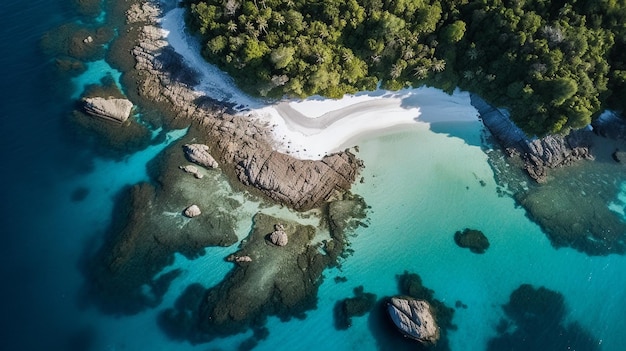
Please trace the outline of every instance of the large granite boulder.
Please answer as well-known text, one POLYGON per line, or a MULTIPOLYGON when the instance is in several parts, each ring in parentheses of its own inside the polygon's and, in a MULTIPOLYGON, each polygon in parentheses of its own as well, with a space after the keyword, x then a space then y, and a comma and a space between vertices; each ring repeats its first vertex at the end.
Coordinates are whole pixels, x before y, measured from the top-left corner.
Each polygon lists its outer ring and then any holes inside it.
POLYGON ((193 162, 206 168, 217 168, 218 164, 216 160, 209 154, 209 146, 202 144, 185 144, 183 147, 185 154, 189 161, 193 162))
POLYGON ((200 208, 196 205, 191 205, 184 210, 184 214, 186 217, 193 218, 198 216, 202 213, 201 212, 200 208))
POLYGON ((269 238, 270 240, 274 245, 281 246, 281 247, 287 245, 288 241, 288 237, 284 229, 277 228, 276 230, 271 233, 269 238))
POLYGON ((429 303, 427 301, 415 299, 408 297, 392 297, 387 306, 387 311, 393 322, 400 332, 405 336, 425 344, 435 344, 439 339, 440 335, 440 331, 429 303))
POLYGON ((83 98, 83 107, 86 113, 93 116, 119 123, 125 122, 130 116, 133 106, 132 102, 126 99, 115 99, 117 98, 106 99, 101 97, 83 98))

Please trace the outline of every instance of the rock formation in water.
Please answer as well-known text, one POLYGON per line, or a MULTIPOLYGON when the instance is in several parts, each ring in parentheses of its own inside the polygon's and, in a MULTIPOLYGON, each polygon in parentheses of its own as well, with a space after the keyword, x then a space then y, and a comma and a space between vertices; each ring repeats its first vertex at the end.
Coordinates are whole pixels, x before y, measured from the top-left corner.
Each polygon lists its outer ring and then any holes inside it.
POLYGON ((276 224, 274 227, 274 231, 269 235, 269 239, 274 245, 281 246, 281 247, 287 245, 288 241, 288 237, 286 232, 284 230, 284 226, 281 224, 276 224))
POLYGON ((135 61, 135 74, 139 81, 137 88, 140 98, 157 104, 177 121, 191 122, 206 135, 200 141, 208 147, 208 151, 218 159, 227 174, 232 174, 244 184, 255 188, 269 198, 299 210, 304 210, 317 207, 331 198, 337 190, 344 191, 350 188, 363 164, 352 153, 345 151, 327 156, 320 160, 299 160, 289 155, 274 151, 274 143, 268 126, 249 116, 226 114, 227 107, 225 103, 215 103, 190 88, 190 78, 183 72, 190 72, 183 65, 181 57, 171 49, 163 39, 161 31, 152 23, 151 10, 146 10, 142 15, 139 7, 133 7, 131 21, 141 29, 138 34, 139 42, 132 50, 135 61))
POLYGON ((157 305, 165 292, 169 283, 180 271, 161 277, 167 266, 173 264, 176 252, 190 259, 200 257, 208 246, 230 246, 237 242, 235 231, 236 214, 239 204, 227 197, 231 194, 220 191, 224 186, 225 180, 196 179, 180 171, 177 166, 186 161, 181 151, 183 140, 175 143, 150 162, 148 169, 154 182, 139 184, 124 190, 116 202, 112 224, 104 244, 87 263, 86 286, 89 298, 104 311, 117 314, 132 314, 157 305), (180 214, 190 204, 196 204, 198 208, 211 208, 190 221, 180 214), (214 207, 216 203, 220 204, 219 208, 214 207))
POLYGON ((502 307, 506 317, 501 320, 497 327, 497 333, 495 337, 488 341, 486 351, 510 350, 563 350, 600 351, 601 342, 578 322, 573 320, 568 312, 564 297, 561 293, 542 287, 536 288, 528 284, 522 284, 511 293, 508 303, 502 307))
POLYGON ((566 135, 549 135, 542 138, 530 138, 510 120, 506 113, 493 107, 477 96, 472 93, 470 102, 479 112, 484 124, 510 156, 518 156, 522 159, 524 168, 530 177, 540 183, 545 182, 549 169, 568 165, 583 159, 593 159, 590 149, 591 145, 590 130, 575 130, 566 135))
POLYGON ((203 175, 198 169, 198 168, 192 165, 187 165, 183 166, 179 166, 179 169, 183 170, 184 172, 192 174, 195 178, 200 179, 204 178, 203 177, 203 175))
POLYGON ((344 330, 349 328, 352 324, 352 318, 355 317, 363 316, 372 310, 376 302, 376 295, 371 293, 364 292, 363 286, 359 286, 353 289, 355 297, 346 298, 337 302, 334 308, 334 316, 335 328, 339 330, 344 330))
POLYGON ((114 122, 121 123, 125 122, 130 116, 133 106, 132 102, 126 99, 119 99, 113 98, 107 99, 100 97, 87 97, 83 99, 84 104, 83 107, 86 113, 90 115, 114 122))
POLYGON ((193 218, 198 216, 202 213, 201 212, 200 208, 196 205, 195 204, 188 207, 184 210, 184 214, 186 217, 193 218))
POLYGON ((440 336, 439 328, 437 324, 430 305, 427 301, 404 297, 392 297, 389 301, 387 307, 388 312, 391 319, 400 332, 407 337, 414 339, 426 344, 436 344, 440 336))
POLYGON ((488 240, 484 233, 478 230, 466 228, 462 231, 457 231, 454 235, 454 240, 456 244, 460 247, 465 248, 469 248, 471 252, 479 254, 483 253, 488 249, 490 245, 488 240))
POLYGON ((186 144, 182 146, 188 160, 195 163, 208 169, 217 168, 218 164, 216 160, 210 155, 208 146, 203 144, 186 144))

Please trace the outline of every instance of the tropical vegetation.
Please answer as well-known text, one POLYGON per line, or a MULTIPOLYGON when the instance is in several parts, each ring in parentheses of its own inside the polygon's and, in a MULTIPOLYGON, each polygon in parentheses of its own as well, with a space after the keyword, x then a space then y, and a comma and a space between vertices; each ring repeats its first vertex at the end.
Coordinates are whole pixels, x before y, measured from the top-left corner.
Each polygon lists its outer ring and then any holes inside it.
POLYGON ((189 26, 202 37, 204 56, 232 75, 241 87, 254 94, 273 97, 322 95, 329 97, 339 97, 346 93, 376 89, 378 85, 393 90, 426 84, 450 91, 457 87, 476 93, 494 104, 509 108, 513 120, 530 135, 543 135, 585 126, 605 108, 623 111, 626 98, 626 0, 477 0, 186 0, 189 26))

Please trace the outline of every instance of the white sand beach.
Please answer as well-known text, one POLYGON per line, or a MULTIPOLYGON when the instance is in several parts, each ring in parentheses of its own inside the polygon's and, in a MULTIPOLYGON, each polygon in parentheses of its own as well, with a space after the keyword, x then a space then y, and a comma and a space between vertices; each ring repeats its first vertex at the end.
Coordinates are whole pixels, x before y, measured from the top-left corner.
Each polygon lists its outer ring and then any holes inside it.
POLYGON ((287 100, 274 103, 268 103, 245 94, 235 86, 231 78, 216 67, 209 64, 201 57, 197 42, 185 32, 183 16, 185 10, 177 8, 168 12, 161 21, 164 34, 170 44, 201 77, 201 83, 195 87, 199 92, 218 99, 232 102, 242 107, 241 111, 251 118, 257 118, 270 124, 279 151, 288 153, 295 157, 303 159, 319 159, 327 154, 357 145, 361 137, 371 137, 374 132, 385 132, 392 128, 401 128, 412 124, 460 121, 477 121, 478 113, 470 103, 469 93, 457 91, 449 95, 438 89, 425 87, 399 90, 395 92, 383 90, 347 95, 340 99, 329 99, 316 96, 303 100, 287 100))

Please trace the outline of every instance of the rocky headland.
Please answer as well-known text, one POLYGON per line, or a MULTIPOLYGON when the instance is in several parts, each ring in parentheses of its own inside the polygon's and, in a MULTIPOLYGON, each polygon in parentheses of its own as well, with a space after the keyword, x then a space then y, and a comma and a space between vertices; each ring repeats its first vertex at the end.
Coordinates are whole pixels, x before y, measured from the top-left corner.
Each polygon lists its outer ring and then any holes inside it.
POLYGON ((507 117, 506 113, 490 105, 478 96, 471 94, 471 103, 478 111, 484 124, 490 131, 498 142, 506 151, 508 155, 521 161, 521 166, 533 180, 539 183, 545 183, 550 169, 566 166, 584 159, 590 160, 594 158, 591 153, 591 132, 587 130, 574 130, 566 135, 555 134, 539 138, 532 138, 528 136, 507 117))
POLYGON ((195 73, 185 66, 184 59, 169 47, 156 23, 161 11, 153 2, 143 2, 116 3, 114 11, 126 14, 125 30, 111 45, 106 59, 123 73, 124 93, 89 92, 85 94, 80 110, 75 113, 97 133, 114 136, 124 133, 123 126, 136 122, 134 117, 126 114, 128 105, 140 109, 143 122, 169 129, 189 127, 187 136, 171 145, 148 165, 151 182, 135 185, 119 196, 111 227, 101 247, 85 259, 86 296, 103 310, 114 314, 130 314, 158 305, 172 280, 180 274, 180 270, 167 270, 177 252, 191 259, 204 254, 208 246, 228 246, 237 242, 236 222, 241 220, 240 203, 231 196, 235 193, 266 205, 278 203, 298 211, 319 208, 322 224, 330 233, 330 238, 312 244, 315 229, 280 218, 271 218, 262 213, 255 214, 253 230, 240 246, 240 250, 226 258, 236 266, 224 281, 206 292, 198 304, 189 303, 189 296, 198 297, 198 288, 192 288, 180 298, 185 308, 194 305, 193 324, 200 329, 187 329, 180 326, 182 315, 176 311, 162 314, 161 325, 174 337, 200 341, 257 327, 268 314, 285 318, 300 316, 308 309, 314 308, 322 270, 337 264, 347 251, 347 232, 356 227, 365 216, 366 206, 361 198, 347 193, 363 164, 349 151, 333 153, 320 160, 301 160, 276 151, 269 126, 254 117, 236 113, 229 102, 217 101, 192 89, 198 82, 195 73))
POLYGON ((608 205, 617 200, 616 194, 624 178, 624 164, 619 159, 622 150, 626 150, 626 121, 608 113, 595 121, 590 128, 572 131, 567 135, 553 135, 538 139, 529 138, 511 122, 506 113, 495 108, 476 96, 472 95, 472 103, 478 110, 485 125, 504 150, 505 160, 500 159, 498 151, 489 153, 498 183, 508 190, 518 203, 526 209, 530 218, 542 227, 554 247, 570 247, 590 255, 623 254, 626 250, 626 223, 608 205))
POLYGON ((199 141, 207 146, 209 152, 227 173, 232 175, 242 183, 269 198, 298 210, 305 210, 318 207, 331 198, 337 192, 348 191, 363 164, 349 150, 326 156, 320 160, 301 160, 275 150, 275 143, 272 138, 270 127, 252 116, 232 113, 231 104, 224 102, 217 102, 193 89, 192 73, 182 73, 187 70, 181 57, 169 47, 156 23, 156 17, 159 11, 148 3, 136 3, 128 10, 129 36, 134 35, 137 40, 131 51, 135 62, 132 75, 137 78, 136 85, 139 98, 161 106, 176 121, 172 124, 191 124, 203 135, 199 141))

